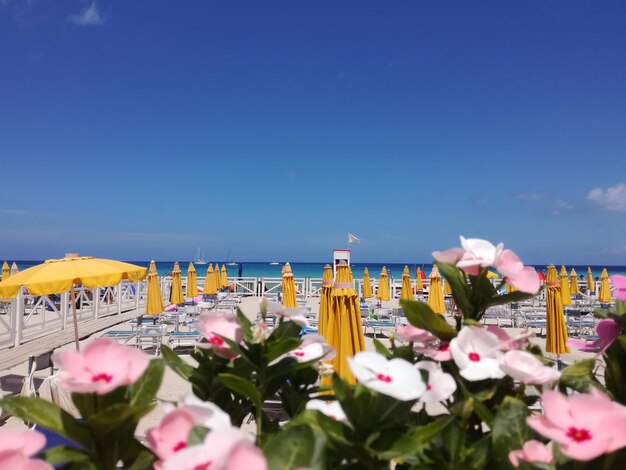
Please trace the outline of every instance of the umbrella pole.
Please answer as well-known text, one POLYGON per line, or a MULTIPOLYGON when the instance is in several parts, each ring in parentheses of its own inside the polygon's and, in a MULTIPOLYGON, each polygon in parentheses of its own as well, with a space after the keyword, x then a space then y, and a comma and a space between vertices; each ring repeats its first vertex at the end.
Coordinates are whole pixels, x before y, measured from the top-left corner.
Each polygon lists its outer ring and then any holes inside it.
POLYGON ((71 292, 70 290, 71 296, 71 303, 72 307, 73 321, 75 341, 76 350, 79 351, 79 344, 78 327, 77 323, 76 302, 76 297, 74 289, 74 285, 72 282, 71 292))

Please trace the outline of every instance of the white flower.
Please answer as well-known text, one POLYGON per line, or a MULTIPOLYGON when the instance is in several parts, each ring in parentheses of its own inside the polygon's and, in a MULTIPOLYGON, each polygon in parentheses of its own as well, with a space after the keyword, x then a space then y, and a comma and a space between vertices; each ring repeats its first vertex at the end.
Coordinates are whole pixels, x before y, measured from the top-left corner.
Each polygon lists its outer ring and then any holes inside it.
POLYGON ((508 375, 514 379, 525 384, 541 385, 553 383, 560 378, 561 374, 557 369, 545 366, 541 361, 532 354, 528 352, 519 350, 513 350, 506 353, 500 360, 500 368, 508 375))
POLYGON ((453 376, 442 371, 438 364, 432 361, 421 361, 416 364, 416 367, 420 370, 424 370, 428 372, 428 380, 425 393, 423 395, 420 399, 421 402, 428 403, 434 403, 444 401, 451 397, 456 390, 457 386, 453 376))
POLYGON ((503 244, 501 243, 495 246, 489 241, 480 239, 465 239, 462 235, 460 238, 461 244, 466 253, 461 260, 457 262, 456 266, 460 268, 465 268, 479 265, 485 267, 493 265, 500 254, 503 250, 503 244))
POLYGON ((318 411, 335 420, 347 422, 347 418, 339 402, 337 401, 326 401, 317 399, 313 399, 308 401, 306 405, 306 409, 310 410, 314 410, 318 411))
POLYGON ((271 334, 270 330, 265 322, 261 321, 252 328, 252 344, 262 344, 269 338, 271 334))
POLYGON ((307 309, 301 308, 285 308, 280 304, 275 302, 267 301, 264 298, 261 302, 261 306, 265 302, 267 313, 276 315, 280 316, 289 321, 293 321, 299 325, 304 326, 309 326, 309 322, 305 315, 309 313, 307 309))
POLYGON ((465 326, 459 333, 457 337, 452 340, 450 344, 450 351, 455 362, 459 368, 461 376, 470 381, 475 381, 493 378, 500 378, 505 376, 504 372, 500 369, 498 361, 501 354, 499 350, 500 345, 500 341, 497 336, 483 328, 475 326, 465 326))
POLYGON ((335 351, 333 347, 328 344, 322 336, 312 333, 304 336, 301 345, 297 348, 287 353, 288 356, 293 357, 299 362, 306 362, 317 359, 324 359, 329 360, 335 357, 335 351))
POLYGON ((193 418, 194 422, 198 425, 214 430, 226 429, 232 427, 231 423, 230 416, 215 404, 208 401, 204 401, 197 397, 192 393, 187 393, 181 397, 178 404, 178 408, 184 408, 193 418))
POLYGON ((367 388, 403 401, 415 400, 422 396, 426 389, 420 373, 413 365, 404 359, 396 358, 388 360, 380 354, 373 352, 359 352, 353 357, 348 359, 349 366, 356 379, 367 388))

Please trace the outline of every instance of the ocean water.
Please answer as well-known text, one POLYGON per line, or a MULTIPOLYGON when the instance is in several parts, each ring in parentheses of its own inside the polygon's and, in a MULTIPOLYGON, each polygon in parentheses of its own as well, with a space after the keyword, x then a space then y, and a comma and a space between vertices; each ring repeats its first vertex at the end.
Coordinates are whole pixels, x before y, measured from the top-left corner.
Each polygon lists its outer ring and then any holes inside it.
MULTIPOLYGON (((409 266, 411 277, 415 278, 415 270, 418 266, 429 275, 432 263, 353 263, 351 267, 355 278, 363 278, 363 268, 367 267, 371 278, 378 277, 383 266, 387 268, 390 278, 401 278, 402 273, 405 265, 409 266)), ((280 278, 283 262, 279 265, 271 265, 267 262, 242 262, 240 264, 243 277, 251 277, 280 278)), ((290 262, 295 278, 321 278, 326 263, 290 262)), ((615 274, 626 275, 626 266, 597 266, 591 265, 591 269, 594 277, 601 275, 602 269, 606 267, 610 275, 615 274)), ((164 276, 172 272, 174 261, 158 261, 156 264, 159 275, 164 276)), ((22 270, 41 263, 39 260, 16 260, 19 269, 22 270)), ((587 266, 577 265, 567 265, 568 275, 573 267, 579 276, 582 274, 586 280, 587 266)), ((239 270, 239 266, 227 266, 228 277, 237 277, 239 270)), ((203 277, 206 273, 208 265, 196 265, 197 277, 203 277)), ((142 261, 130 260, 127 262, 148 268, 150 261, 142 261)), ((190 261, 178 261, 184 277, 190 261)), ((545 265, 534 265, 538 271, 547 269, 545 265)), ((220 268, 227 262, 219 262, 220 268)), ((14 261, 10 259, 9 266, 14 261)), ((556 269, 561 269, 559 264, 556 269)))

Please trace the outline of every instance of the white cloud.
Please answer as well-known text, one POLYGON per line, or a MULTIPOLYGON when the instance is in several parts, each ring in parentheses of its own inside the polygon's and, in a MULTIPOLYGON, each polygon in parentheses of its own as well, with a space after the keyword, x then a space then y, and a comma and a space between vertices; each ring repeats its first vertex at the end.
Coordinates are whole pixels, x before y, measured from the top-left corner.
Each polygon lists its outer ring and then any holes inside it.
POLYGON ((545 195, 545 193, 535 192, 524 192, 517 195, 515 199, 530 202, 535 202, 544 199, 545 195))
POLYGON ((67 19, 72 23, 83 26, 94 25, 100 25, 104 23, 104 21, 98 9, 96 2, 94 1, 91 5, 87 6, 77 14, 72 15, 67 19))
POLYGON ((626 212, 626 184, 622 183, 612 187, 608 187, 606 190, 599 188, 592 189, 587 195, 587 199, 597 204, 601 207, 607 210, 619 212, 626 212))
POLYGON ((554 204, 553 214, 558 214, 564 211, 566 211, 574 209, 574 206, 568 202, 560 199, 557 199, 554 204))

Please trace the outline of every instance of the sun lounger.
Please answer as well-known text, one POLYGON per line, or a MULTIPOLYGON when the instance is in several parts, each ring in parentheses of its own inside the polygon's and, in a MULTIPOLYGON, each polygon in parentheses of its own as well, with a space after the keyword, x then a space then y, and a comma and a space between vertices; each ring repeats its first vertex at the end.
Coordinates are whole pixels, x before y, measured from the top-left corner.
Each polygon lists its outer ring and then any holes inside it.
POLYGON ((126 345, 129 341, 137 337, 139 331, 135 330, 111 330, 104 333, 102 337, 108 339, 112 339, 119 343, 126 345))
POLYGON ((377 335, 377 331, 382 335, 384 330, 395 329, 395 324, 390 321, 383 321, 377 320, 363 319, 364 334, 367 334, 367 330, 371 329, 375 338, 377 335))
POLYGON ((176 331, 169 334, 168 344, 172 346, 172 348, 179 346, 195 346, 202 336, 199 332, 195 331, 188 331, 186 332, 176 331))

